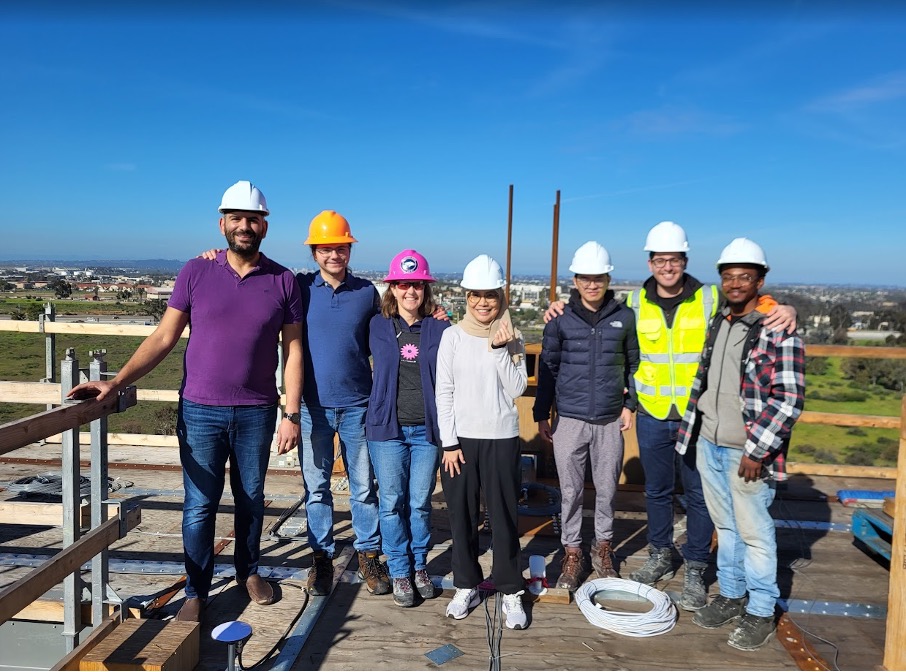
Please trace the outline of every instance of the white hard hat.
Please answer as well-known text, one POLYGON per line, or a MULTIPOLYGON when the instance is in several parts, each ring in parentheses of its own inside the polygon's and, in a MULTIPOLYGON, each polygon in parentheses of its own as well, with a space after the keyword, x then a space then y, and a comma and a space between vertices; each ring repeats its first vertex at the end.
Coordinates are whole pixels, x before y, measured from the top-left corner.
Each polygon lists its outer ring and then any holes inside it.
POLYGON ((644 250, 651 252, 688 252, 689 248, 686 234, 683 228, 677 224, 671 221, 663 221, 653 227, 648 233, 644 250))
POLYGON ((762 266, 767 273, 769 267, 766 256, 762 248, 754 242, 746 238, 743 237, 734 239, 723 250, 717 262, 718 270, 722 265, 729 264, 750 264, 762 266))
POLYGON ((498 262, 486 254, 481 254, 468 263, 464 270, 462 280, 460 284, 463 288, 471 290, 490 290, 502 288, 505 284, 503 272, 498 262))
POLYGON ((222 214, 227 211, 240 211, 259 212, 265 215, 269 214, 266 200, 262 192, 249 181, 238 181, 224 192, 219 210, 222 214))
POLYGON ((573 257, 569 270, 575 274, 579 274, 596 275, 610 273, 614 268, 611 262, 610 254, 603 246, 594 241, 588 241, 577 249, 573 257))

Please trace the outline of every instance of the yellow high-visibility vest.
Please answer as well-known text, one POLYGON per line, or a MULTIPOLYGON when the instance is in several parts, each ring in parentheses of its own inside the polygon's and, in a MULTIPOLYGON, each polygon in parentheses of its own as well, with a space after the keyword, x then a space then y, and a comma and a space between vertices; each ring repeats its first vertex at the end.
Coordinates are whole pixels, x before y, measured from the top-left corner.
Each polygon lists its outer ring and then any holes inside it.
POLYGON ((634 290, 627 298, 627 305, 635 312, 640 352, 640 365, 634 377, 639 402, 652 417, 665 420, 670 414, 671 406, 675 405, 680 415, 685 413, 711 318, 716 314, 718 303, 717 286, 704 284, 691 296, 677 306, 672 326, 668 328, 662 308, 646 299, 646 289, 634 290))

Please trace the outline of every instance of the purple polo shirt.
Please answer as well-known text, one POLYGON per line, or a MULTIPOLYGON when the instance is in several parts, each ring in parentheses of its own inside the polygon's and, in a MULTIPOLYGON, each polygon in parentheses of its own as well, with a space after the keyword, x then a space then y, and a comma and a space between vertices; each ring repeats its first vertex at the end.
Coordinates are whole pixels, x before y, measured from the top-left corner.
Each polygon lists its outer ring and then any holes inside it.
POLYGON ((181 397, 200 404, 219 406, 261 405, 276 403, 278 399, 275 374, 278 364, 278 341, 283 325, 300 323, 302 319, 300 290, 292 272, 261 254, 258 266, 242 279, 230 266, 223 250, 214 262, 192 258, 179 272, 168 306, 188 314, 191 331, 185 355, 181 397))

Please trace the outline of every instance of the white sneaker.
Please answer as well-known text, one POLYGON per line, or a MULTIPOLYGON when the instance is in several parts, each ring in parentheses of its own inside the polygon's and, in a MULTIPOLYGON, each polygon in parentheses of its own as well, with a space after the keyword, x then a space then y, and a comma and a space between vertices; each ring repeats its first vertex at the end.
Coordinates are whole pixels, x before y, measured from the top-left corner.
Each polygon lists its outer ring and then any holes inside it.
POLYGON ((506 615, 506 626, 511 629, 519 630, 524 629, 527 623, 527 617, 523 607, 521 597, 525 591, 520 591, 514 594, 503 594, 502 612, 506 615))
POLYGON ((477 588, 468 589, 462 588, 457 588, 455 594, 446 609, 446 615, 458 620, 463 619, 468 615, 471 609, 477 606, 481 600, 477 588))

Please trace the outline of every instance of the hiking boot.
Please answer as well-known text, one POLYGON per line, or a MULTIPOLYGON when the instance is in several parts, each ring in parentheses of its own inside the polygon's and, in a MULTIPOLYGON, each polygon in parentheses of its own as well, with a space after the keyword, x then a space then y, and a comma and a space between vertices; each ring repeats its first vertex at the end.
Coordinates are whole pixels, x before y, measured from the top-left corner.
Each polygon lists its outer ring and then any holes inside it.
POLYGON ((503 594, 502 610, 506 617, 505 623, 507 628, 518 630, 524 629, 527 622, 527 617, 523 607, 521 597, 524 591, 520 591, 513 594, 503 594))
POLYGON ((695 611, 705 606, 707 602, 707 596, 703 578, 703 573, 707 567, 707 563, 689 560, 684 563, 684 572, 683 589, 680 600, 680 604, 681 608, 687 611, 695 611))
POLYGON ((582 549, 578 547, 566 547, 561 566, 561 573, 555 588, 568 590, 572 592, 576 591, 580 583, 583 561, 582 549))
POLYGON ((308 575, 306 587, 309 595, 321 596, 328 595, 332 590, 334 570, 332 560, 328 555, 326 551, 313 551, 313 563, 308 575))
POLYGON ((204 613, 205 599, 197 598, 187 598, 175 617, 175 621, 194 622, 201 622, 203 611, 204 613))
POLYGON ((734 648, 746 651, 756 650, 768 642, 776 630, 776 627, 773 616, 767 617, 760 617, 745 613, 736 628, 729 637, 727 643, 734 648))
POLYGON ((268 605, 274 603, 274 590, 271 584, 263 579, 257 574, 253 574, 245 579, 237 579, 238 585, 244 585, 251 599, 259 605, 268 605))
POLYGON ((599 578, 619 578, 619 575, 614 566, 614 558, 610 541, 602 541, 592 548, 591 555, 591 563, 599 578))
POLYGON ((634 581, 651 586, 661 580, 666 580, 671 578, 675 575, 675 570, 673 564, 673 547, 658 548, 649 548, 649 557, 641 568, 635 571, 630 573, 629 578, 634 581))
POLYGON ((415 571, 414 576, 414 581, 415 587, 419 594, 424 599, 434 599, 438 594, 438 592, 426 570, 427 569, 420 569, 415 571))
POLYGON ((712 629, 720 627, 737 619, 744 615, 747 600, 745 596, 738 598, 729 598, 719 594, 710 604, 696 611, 692 619, 693 623, 703 628, 712 629))
POLYGON ((415 594, 411 583, 408 577, 392 578, 392 590, 394 603, 401 607, 405 608, 414 606, 415 600, 415 594))
POLYGON ((385 565, 379 560, 380 552, 376 550, 370 550, 368 551, 359 551, 358 556, 359 566, 358 577, 365 581, 368 592, 374 595, 383 595, 391 592, 391 583, 385 565))
POLYGON ((469 613, 472 608, 476 607, 480 603, 481 599, 477 588, 457 588, 453 598, 446 608, 446 616, 459 620, 464 619, 469 613))

